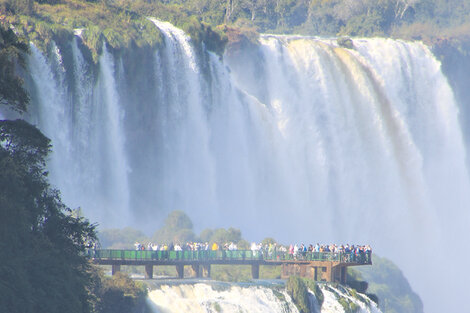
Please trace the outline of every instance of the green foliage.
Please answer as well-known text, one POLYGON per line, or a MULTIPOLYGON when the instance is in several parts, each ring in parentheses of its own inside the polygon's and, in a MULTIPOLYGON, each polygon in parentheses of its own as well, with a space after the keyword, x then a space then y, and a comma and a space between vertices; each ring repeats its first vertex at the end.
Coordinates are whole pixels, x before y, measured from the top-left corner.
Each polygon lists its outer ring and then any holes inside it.
MULTIPOLYGON (((85 256, 86 245, 96 239, 95 227, 82 217, 65 206, 61 201, 59 192, 51 187, 47 181, 46 160, 51 148, 50 141, 35 127, 22 120, 2 120, 0 124, 0 246, 1 252, 0 257, 0 307, 7 312, 78 312, 89 312, 92 308, 93 297, 89 294, 92 283, 92 276, 89 271, 90 266, 85 256)), ((27 46, 19 42, 13 33, 0 27, 0 57, 5 67, 2 66, 2 78, 6 86, 16 85, 19 90, 15 93, 0 86, 0 104, 24 113, 28 98, 21 81, 16 78, 10 68, 15 62, 23 63, 22 53, 27 52, 27 46)))
POLYGON ((345 312, 346 313, 357 313, 360 309, 360 307, 355 303, 346 298, 342 297, 341 296, 338 300, 338 301, 342 306, 345 312))
POLYGON ((145 305, 145 299, 147 294, 147 290, 143 284, 132 279, 126 274, 119 272, 110 278, 106 277, 102 277, 102 286, 98 293, 99 300, 97 306, 98 310, 97 311, 101 313, 124 313, 135 312, 137 308, 145 305))
POLYGON ((12 14, 6 17, 7 21, 14 26, 17 32, 33 42, 44 51, 47 51, 47 46, 52 40, 62 42, 72 37, 75 29, 82 29, 82 38, 85 45, 91 50, 93 59, 96 62, 101 51, 103 43, 107 43, 110 48, 118 51, 134 47, 154 47, 162 44, 162 37, 158 29, 149 21, 145 17, 126 9, 100 3, 85 2, 77 0, 64 0, 62 5, 37 4, 35 14, 16 15, 12 14))
POLYGON ((86 258, 82 255, 85 251, 87 242, 95 238, 94 227, 81 217, 74 216, 70 210, 61 202, 58 190, 51 189, 46 178, 45 161, 50 149, 49 140, 35 127, 21 120, 14 121, 0 121, 0 205, 0 248, 3 252, 0 256, 0 275, 2 279, 0 286, 0 306, 10 312, 86 312, 89 308, 90 296, 86 290, 91 278, 86 271, 89 266, 86 258))
POLYGON ((164 227, 170 229, 191 229, 193 228, 193 224, 190 218, 184 212, 179 210, 175 210, 170 213, 167 217, 164 224, 164 227))
POLYGON ((16 75, 17 71, 16 65, 17 63, 24 68, 25 63, 24 54, 28 52, 28 45, 22 41, 20 41, 11 29, 6 29, 0 25, 0 105, 8 106, 9 108, 21 113, 26 111, 26 106, 29 101, 29 97, 26 91, 23 87, 23 80, 16 75))
POLYGON ((305 278, 304 277, 304 282, 309 290, 313 292, 315 296, 320 307, 321 307, 324 301, 324 296, 322 291, 317 282, 311 279, 305 278))
POLYGON ((365 281, 363 281, 360 273, 354 269, 348 268, 346 282, 347 280, 347 285, 352 288, 358 292, 362 293, 366 293, 366 292, 368 288, 368 283, 365 281))
MULTIPOLYGON (((211 278, 215 280, 229 282, 246 282, 252 280, 251 271, 251 267, 244 265, 211 265, 211 278)), ((260 266, 260 278, 265 279, 279 279, 281 274, 281 266, 260 266)))
POLYGON ((241 240, 241 232, 239 229, 231 228, 227 229, 227 230, 223 228, 219 228, 214 230, 213 234, 211 237, 210 242, 215 242, 219 244, 223 244, 232 242, 237 243, 241 240))
POLYGON ((212 229, 206 228, 200 233, 199 237, 199 241, 204 242, 210 242, 214 232, 212 229))
POLYGON ((276 266, 266 265, 264 266, 260 266, 260 278, 265 279, 280 279, 281 277, 281 266, 276 266))
POLYGON ((275 289, 273 289, 273 294, 282 302, 286 302, 286 299, 284 294, 275 289))
POLYGON ((379 14, 374 14, 370 15, 363 15, 355 16, 348 20, 346 25, 341 28, 338 33, 341 35, 358 36, 377 36, 375 35, 381 36, 385 35, 383 21, 383 17, 379 14))
POLYGON ((183 29, 191 36, 196 47, 204 47, 222 56, 227 42, 238 36, 230 36, 229 29, 248 29, 254 32, 283 33, 295 33, 328 36, 390 36, 408 39, 419 39, 434 43, 437 39, 458 37, 468 38, 468 34, 462 26, 470 24, 470 0, 408 0, 404 1, 392 0, 366 1, 336 0, 279 0, 275 1, 257 0, 177 0, 173 1, 153 0, 124 0, 104 1, 58 0, 41 0, 33 6, 33 0, 0 0, 0 10, 6 12, 6 19, 16 27, 19 33, 24 35, 43 49, 56 37, 70 37, 75 29, 83 29, 83 40, 92 52, 92 56, 95 63, 105 41, 112 49, 119 51, 135 47, 154 47, 162 44, 162 37, 158 30, 146 17, 150 16, 170 22, 183 29))
POLYGON ((345 48, 352 49, 354 48, 354 45, 351 39, 347 37, 341 37, 337 39, 337 41, 338 45, 345 48))
POLYGON ((247 241, 243 239, 242 238, 239 242, 238 240, 237 246, 239 250, 249 250, 250 248, 250 243, 247 241))
POLYGON ((238 248, 241 249, 243 248, 248 249, 249 243, 242 239, 242 235, 240 230, 235 228, 231 228, 225 229, 223 228, 211 229, 208 228, 203 230, 199 236, 199 241, 212 243, 216 242, 220 245, 233 242, 233 243, 237 244, 238 248))
POLYGON ((263 246, 271 244, 275 244, 276 242, 276 240, 274 238, 270 237, 266 237, 266 238, 261 241, 263 242, 261 242, 263 246))
POLYGON ((129 227, 122 229, 109 229, 100 231, 98 234, 102 248, 113 248, 134 249, 134 242, 146 243, 150 241, 159 244, 163 244, 178 243, 182 244, 195 241, 212 243, 216 242, 220 245, 232 242, 237 244, 239 249, 249 249, 250 244, 245 240, 242 239, 242 235, 240 229, 230 228, 226 229, 222 228, 214 229, 204 229, 197 239, 193 231, 193 224, 189 217, 182 211, 172 211, 165 220, 163 227, 155 231, 153 237, 149 238, 142 232, 129 227))
POLYGON ((213 30, 209 24, 199 22, 196 18, 191 18, 189 21, 181 25, 182 29, 189 34, 195 44, 199 45, 204 44, 208 50, 212 51, 219 55, 223 54, 227 41, 227 37, 224 33, 217 29, 213 30))
POLYGON ((301 313, 306 313, 310 312, 310 302, 308 298, 308 290, 303 280, 300 277, 290 276, 286 283, 286 289, 299 311, 301 313))
POLYGON ((251 266, 235 265, 211 265, 211 278, 215 280, 229 282, 246 282, 252 280, 251 273, 251 266))
POLYGON ((128 227, 123 229, 109 229, 98 232, 98 237, 101 245, 103 248, 112 249, 133 249, 135 241, 140 242, 148 241, 144 233, 138 230, 128 227))
POLYGON ((177 272, 175 266, 157 266, 159 267, 155 267, 154 275, 165 276, 175 277, 177 276, 177 272))
POLYGON ((94 61, 97 61, 98 55, 101 53, 104 40, 104 36, 99 26, 92 25, 84 29, 82 37, 83 42, 85 43, 87 47, 91 50, 94 61))
POLYGON ((34 1, 32 0, 0 0, 0 12, 3 12, 8 13, 13 15, 18 14, 25 14, 29 15, 34 13, 34 1))
POLYGON ((418 295, 414 293, 405 277, 398 267, 389 260, 381 258, 374 254, 373 257, 373 266, 360 267, 356 270, 356 277, 360 277, 369 283, 368 291, 378 296, 380 309, 385 313, 418 313, 423 312, 423 305, 418 295))
POLYGON ((171 212, 166 219, 162 228, 156 231, 151 240, 157 243, 185 243, 190 241, 194 241, 195 237, 193 230, 193 226, 192 222, 188 216, 182 211, 175 210, 171 212))

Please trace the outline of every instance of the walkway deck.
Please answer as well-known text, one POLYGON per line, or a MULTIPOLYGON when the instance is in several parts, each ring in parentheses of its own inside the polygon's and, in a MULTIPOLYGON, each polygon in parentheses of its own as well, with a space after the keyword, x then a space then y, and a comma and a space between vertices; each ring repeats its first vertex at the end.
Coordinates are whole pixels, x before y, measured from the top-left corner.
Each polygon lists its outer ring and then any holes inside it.
POLYGON ((184 278, 184 266, 191 266, 192 277, 210 277, 210 266, 214 264, 241 265, 250 265, 252 269, 252 278, 259 279, 259 265, 273 265, 282 266, 282 279, 294 275, 310 278, 321 281, 334 281, 344 283, 346 279, 346 268, 349 266, 368 265, 372 264, 370 255, 365 253, 357 254, 351 253, 309 252, 295 256, 285 252, 274 252, 270 254, 260 251, 243 250, 189 251, 115 250, 89 250, 90 257, 95 264, 104 265, 111 265, 113 274, 120 270, 121 265, 145 266, 145 276, 149 279, 153 277, 153 266, 171 265, 176 267, 179 278, 184 278))

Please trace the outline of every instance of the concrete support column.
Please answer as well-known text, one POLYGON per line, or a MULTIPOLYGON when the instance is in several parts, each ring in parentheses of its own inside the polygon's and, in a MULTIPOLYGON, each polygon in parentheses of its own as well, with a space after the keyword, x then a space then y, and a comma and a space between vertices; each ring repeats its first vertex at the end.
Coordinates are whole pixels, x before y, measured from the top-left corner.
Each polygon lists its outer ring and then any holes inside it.
POLYGON ((316 272, 315 267, 310 265, 306 266, 307 268, 306 272, 306 276, 305 277, 315 280, 316 272))
POLYGON ((191 266, 192 272, 192 276, 197 278, 201 277, 200 274, 200 268, 199 264, 194 264, 192 265, 191 266))
POLYGON ((314 266, 314 280, 317 281, 318 279, 318 267, 314 266))
POLYGON ((259 264, 252 264, 251 268, 252 272, 252 278, 255 279, 259 279, 259 264))
POLYGON ((121 265, 119 264, 115 264, 113 265, 112 266, 112 275, 114 275, 121 270, 121 265))
POLYGON ((293 264, 283 263, 282 266, 281 278, 284 279, 286 279, 291 276, 298 275, 298 273, 296 273, 295 265, 293 264))
POLYGON ((341 277, 340 281, 342 284, 346 284, 347 276, 347 268, 348 267, 344 266, 342 267, 341 268, 341 277))
POLYGON ((153 265, 145 265, 145 279, 152 279, 153 277, 153 265))
POLYGON ((178 278, 182 279, 183 277, 184 279, 184 265, 176 265, 177 275, 178 273, 178 278))
POLYGON ((210 278, 211 274, 211 265, 209 264, 206 264, 202 265, 202 277, 209 278, 210 278))
POLYGON ((326 281, 331 282, 333 281, 333 276, 332 267, 331 263, 327 263, 325 275, 326 281))
POLYGON ((282 264, 281 273, 281 278, 284 279, 288 278, 289 276, 289 265, 285 263, 282 264))

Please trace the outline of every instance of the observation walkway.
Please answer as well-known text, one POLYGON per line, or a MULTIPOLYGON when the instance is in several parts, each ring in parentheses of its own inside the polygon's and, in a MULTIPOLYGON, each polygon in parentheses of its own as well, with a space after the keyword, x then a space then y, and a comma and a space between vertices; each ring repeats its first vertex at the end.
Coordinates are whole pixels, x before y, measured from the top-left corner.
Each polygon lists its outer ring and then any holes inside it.
POLYGON ((210 277, 211 265, 215 264, 232 265, 250 265, 253 279, 259 279, 259 269, 261 265, 269 265, 282 266, 281 278, 286 278, 290 276, 296 276, 307 277, 319 281, 346 283, 346 268, 350 266, 372 265, 370 252, 357 254, 340 252, 314 252, 300 253, 296 257, 286 252, 279 252, 267 253, 263 251, 239 250, 224 250, 176 251, 130 250, 89 250, 89 256, 93 263, 100 265, 111 265, 113 275, 126 265, 137 266, 145 266, 145 278, 149 279, 153 278, 153 267, 166 265, 175 266, 179 278, 184 278, 184 267, 189 266, 190 277, 210 277))

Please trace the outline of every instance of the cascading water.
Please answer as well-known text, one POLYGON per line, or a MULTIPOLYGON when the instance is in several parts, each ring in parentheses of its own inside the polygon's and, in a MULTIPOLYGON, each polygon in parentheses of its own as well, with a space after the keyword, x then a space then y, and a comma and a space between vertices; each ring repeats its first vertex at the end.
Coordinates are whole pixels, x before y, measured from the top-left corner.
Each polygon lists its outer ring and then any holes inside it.
POLYGON ((120 106, 119 96, 116 85, 114 63, 113 58, 104 45, 102 55, 99 61, 100 67, 100 76, 97 83, 97 92, 94 93, 98 98, 94 100, 94 104, 98 104, 98 117, 95 123, 103 123, 102 132, 98 143, 100 147, 105 146, 104 154, 99 157, 104 159, 101 164, 106 168, 106 172, 103 183, 107 191, 103 200, 104 206, 113 209, 113 214, 124 221, 128 220, 129 208, 129 192, 127 172, 129 170, 125 148, 125 137, 122 122, 124 114, 120 106))
POLYGON ((49 59, 46 59, 36 47, 32 46, 29 67, 33 84, 33 99, 38 105, 33 105, 32 121, 39 126, 52 141, 55 152, 52 156, 50 167, 52 181, 59 186, 64 198, 72 208, 81 206, 86 210, 90 208, 101 212, 95 218, 102 221, 105 216, 118 225, 125 225, 129 211, 129 189, 127 185, 127 173, 128 169, 124 147, 124 137, 122 125, 123 113, 120 107, 114 72, 114 63, 112 55, 104 48, 99 61, 99 75, 94 86, 95 79, 91 75, 90 65, 86 63, 77 45, 76 37, 67 48, 72 51, 71 66, 66 67, 59 48, 53 43, 49 59), (72 81, 67 80, 66 71, 72 72, 72 81))
MULTIPOLYGON (((223 313, 241 312, 260 313, 270 313, 274 312, 285 313, 298 313, 298 309, 284 288, 275 288, 258 285, 253 286, 210 282, 206 283, 178 284, 160 284, 149 292, 148 303, 155 313, 189 312, 206 313, 216 312, 223 313)), ((322 286, 324 301, 320 311, 317 304, 315 296, 312 292, 309 296, 312 300, 310 309, 311 313, 342 313, 346 311, 338 299, 343 298, 348 304, 353 303, 357 308, 357 313, 381 313, 376 304, 364 295, 358 294, 354 298, 347 289, 342 290, 331 287, 322 286)))
POLYGON ((223 288, 225 290, 214 290, 210 284, 198 283, 196 284, 168 285, 163 285, 149 292, 149 303, 155 312, 163 312, 167 313, 176 312, 253 312, 263 313, 276 312, 282 313, 287 312, 298 312, 290 297, 285 292, 281 294, 288 299, 283 301, 277 297, 271 289, 258 286, 248 287, 232 286, 223 288))
POLYGON ((207 210, 215 212, 217 207, 215 197, 216 193, 214 177, 214 159, 209 147, 209 127, 204 107, 206 103, 205 84, 194 52, 188 36, 167 22, 162 22, 152 19, 156 26, 163 32, 166 49, 155 55, 157 98, 161 98, 161 111, 155 117, 162 126, 160 130, 163 136, 158 143, 157 154, 162 155, 163 166, 156 179, 161 182, 159 190, 155 190, 158 206, 167 210, 171 210, 176 207, 189 209, 190 206, 197 212, 203 212, 207 210))
POLYGON ((339 301, 340 298, 345 300, 348 304, 353 303, 357 308, 357 312, 366 313, 379 313, 381 312, 377 307, 367 296, 360 294, 356 293, 355 297, 346 289, 340 287, 336 288, 335 287, 326 285, 321 288, 324 297, 324 301, 321 307, 321 312, 326 313, 345 312, 345 309, 339 301))
POLYGON ((84 61, 77 37, 68 47, 54 47, 47 58, 33 46, 29 64, 33 107, 31 119, 52 139, 54 150, 50 167, 52 179, 62 192, 65 202, 72 207, 82 206, 86 214, 104 227, 130 225, 153 231, 169 210, 185 210, 199 227, 232 226, 241 228, 246 238, 260 239, 271 236, 283 241, 358 243, 370 243, 379 254, 390 258, 400 266, 424 300, 427 312, 459 312, 462 300, 450 290, 441 290, 438 284, 429 284, 429 273, 437 273, 447 260, 444 248, 460 254, 439 278, 440 283, 463 287, 465 275, 458 275, 469 253, 461 249, 469 219, 469 180, 456 103, 438 62, 424 44, 382 39, 356 39, 352 50, 339 47, 335 41, 293 36, 262 36, 257 47, 227 52, 222 61, 210 52, 195 50, 184 33, 167 23, 152 20, 164 35, 164 45, 152 52, 128 51, 126 56, 113 54, 104 48, 97 67, 84 61), (433 296, 437 293, 448 299, 444 302, 433 296))
MULTIPOLYGON (((70 153, 69 146, 65 144, 71 127, 65 127, 59 132, 57 131, 58 127, 62 121, 67 120, 67 110, 69 107, 66 97, 67 91, 63 89, 66 88, 64 73, 65 69, 63 66, 61 56, 57 46, 53 43, 49 65, 47 60, 35 46, 31 44, 31 53, 29 63, 29 68, 32 78, 35 83, 37 100, 41 105, 33 108, 37 111, 34 117, 34 123, 38 124, 44 133, 54 141, 54 147, 62 153, 54 155, 51 161, 51 168, 62 168, 69 160, 70 153)), ((52 180, 57 182, 59 173, 52 171, 52 180)))

